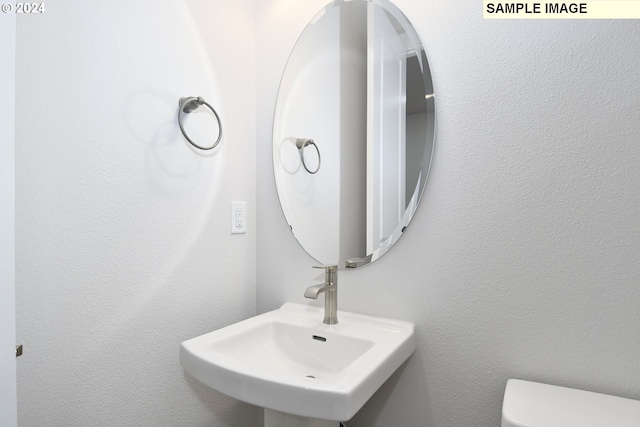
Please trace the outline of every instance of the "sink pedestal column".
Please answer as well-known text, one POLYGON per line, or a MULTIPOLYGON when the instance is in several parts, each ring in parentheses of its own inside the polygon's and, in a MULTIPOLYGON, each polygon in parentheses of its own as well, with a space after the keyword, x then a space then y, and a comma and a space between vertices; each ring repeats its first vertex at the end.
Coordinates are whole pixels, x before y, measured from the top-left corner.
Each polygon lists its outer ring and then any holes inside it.
POLYGON ((264 427, 339 427, 340 423, 335 421, 329 421, 298 416, 284 413, 268 409, 264 409, 264 427))

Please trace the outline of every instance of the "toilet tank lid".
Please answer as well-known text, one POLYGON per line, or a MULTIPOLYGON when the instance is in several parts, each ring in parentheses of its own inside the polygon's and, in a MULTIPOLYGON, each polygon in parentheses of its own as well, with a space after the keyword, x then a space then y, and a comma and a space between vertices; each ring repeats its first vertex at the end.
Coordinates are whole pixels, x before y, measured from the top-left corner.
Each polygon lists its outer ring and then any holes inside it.
POLYGON ((568 427, 572 426, 589 427, 600 427, 604 426, 619 427, 640 427, 640 401, 585 391, 515 379, 510 379, 507 383, 503 402, 501 427, 568 427))

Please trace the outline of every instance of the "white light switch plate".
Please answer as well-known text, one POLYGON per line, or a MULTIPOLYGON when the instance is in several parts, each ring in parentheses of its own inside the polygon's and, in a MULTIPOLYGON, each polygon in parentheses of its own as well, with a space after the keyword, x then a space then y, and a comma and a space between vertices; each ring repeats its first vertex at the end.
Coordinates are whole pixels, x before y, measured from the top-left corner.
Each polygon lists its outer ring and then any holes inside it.
POLYGON ((246 224, 247 220, 246 215, 246 201, 231 201, 231 234, 242 234, 246 233, 246 224))

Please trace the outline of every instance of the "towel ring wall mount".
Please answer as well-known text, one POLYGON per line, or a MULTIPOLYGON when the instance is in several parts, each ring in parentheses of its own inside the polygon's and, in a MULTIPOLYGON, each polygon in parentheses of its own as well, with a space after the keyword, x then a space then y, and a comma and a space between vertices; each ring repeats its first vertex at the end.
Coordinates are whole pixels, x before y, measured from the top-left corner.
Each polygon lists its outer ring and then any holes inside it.
POLYGON ((201 97, 180 97, 179 102, 178 121, 181 132, 189 143, 196 148, 203 150, 210 150, 216 147, 222 139, 222 126, 220 118, 214 108, 201 97), (214 115, 217 121, 219 131, 218 136, 214 143, 209 146, 203 146, 196 143, 187 135, 183 125, 183 114, 189 114, 201 106, 202 104, 208 107, 214 115))

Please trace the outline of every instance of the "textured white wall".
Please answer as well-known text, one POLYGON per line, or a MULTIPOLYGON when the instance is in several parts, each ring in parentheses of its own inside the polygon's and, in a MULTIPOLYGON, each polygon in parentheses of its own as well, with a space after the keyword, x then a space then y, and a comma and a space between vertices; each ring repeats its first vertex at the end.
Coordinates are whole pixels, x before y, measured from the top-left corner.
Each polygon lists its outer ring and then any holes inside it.
MULTIPOLYGON (((182 370, 178 359, 180 342, 255 314, 255 195, 253 9, 252 1, 128 1, 78 0, 48 3, 45 15, 17 17, 17 131, 16 136, 17 214, 17 336, 25 346, 25 355, 18 360, 19 425, 24 426, 246 426, 259 424, 263 412, 202 386, 182 370), (190 147, 180 134, 176 120, 178 98, 199 94, 219 109, 226 134, 215 152, 201 153, 190 147), (230 200, 248 201, 248 234, 230 236, 230 200)), ((192 120, 188 128, 196 134, 204 133, 205 120, 192 120)))
MULTIPOLYGON (((637 258, 640 251, 640 144, 640 21, 483 21, 480 2, 396 0, 424 40, 432 67, 437 103, 437 140, 432 172, 423 200, 406 235, 379 261, 358 271, 340 273, 340 308, 416 322, 420 339, 416 353, 353 420, 348 426, 498 426, 504 384, 509 377, 531 379, 640 399, 640 333, 640 265, 637 258)), ((285 301, 303 302, 303 290, 321 277, 288 230, 279 207, 271 169, 271 121, 279 81, 288 53, 305 24, 326 1, 267 0, 256 3, 257 135, 257 195, 258 199, 257 294, 258 313, 273 309, 285 301)))
POLYGON ((16 22, 14 14, 3 14, 0 18, 0 164, 0 425, 8 427, 16 427, 17 419, 16 386, 15 329, 15 243, 14 180, 14 146, 15 64, 15 36, 16 22))

